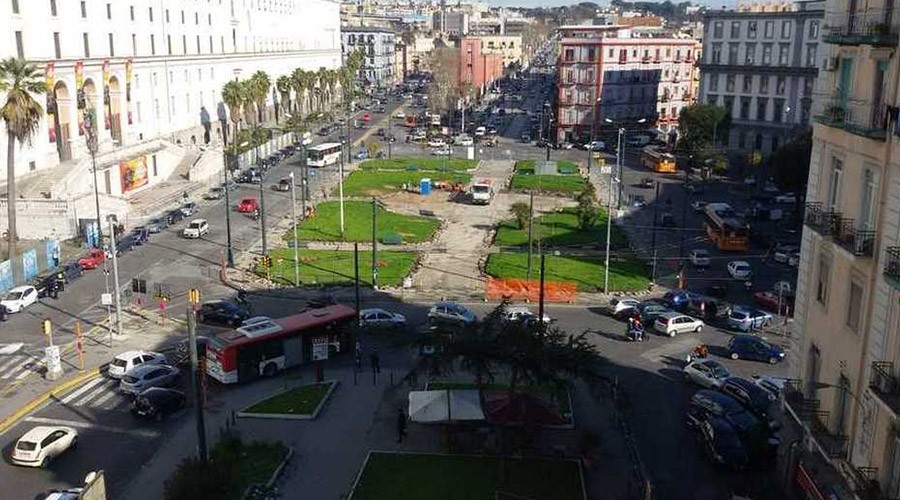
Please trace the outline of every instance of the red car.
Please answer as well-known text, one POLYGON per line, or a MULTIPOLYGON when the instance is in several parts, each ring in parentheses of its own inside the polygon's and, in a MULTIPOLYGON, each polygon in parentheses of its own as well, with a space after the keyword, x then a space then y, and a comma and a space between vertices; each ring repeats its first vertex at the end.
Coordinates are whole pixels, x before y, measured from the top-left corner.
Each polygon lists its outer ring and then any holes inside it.
POLYGON ((762 307, 779 314, 784 314, 792 312, 793 308, 793 297, 788 295, 782 295, 780 300, 781 308, 779 312, 779 297, 776 293, 768 291, 754 293, 754 300, 762 307))
POLYGON ((92 248, 89 252, 88 256, 80 258, 77 263, 85 269, 94 269, 100 266, 105 260, 105 253, 101 250, 97 248, 92 248))
POLYGON ((367 122, 371 120, 371 115, 368 113, 364 113, 361 118, 364 122, 367 122))
POLYGON ((243 213, 251 213, 259 209, 259 205, 258 201, 254 198, 243 198, 236 207, 238 212, 243 213))

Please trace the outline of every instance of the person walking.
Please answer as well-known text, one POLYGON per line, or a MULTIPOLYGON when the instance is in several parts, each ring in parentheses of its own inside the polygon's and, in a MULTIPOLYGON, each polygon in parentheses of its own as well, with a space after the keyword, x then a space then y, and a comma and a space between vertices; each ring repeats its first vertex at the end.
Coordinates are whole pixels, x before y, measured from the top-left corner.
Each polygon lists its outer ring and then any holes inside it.
POLYGON ((380 374, 380 359, 377 346, 373 346, 373 351, 370 357, 371 364, 373 373, 380 374))
POLYGON ((402 407, 398 409, 397 420, 396 424, 397 426, 398 438, 397 443, 402 443, 404 438, 406 437, 407 429, 407 417, 402 407))

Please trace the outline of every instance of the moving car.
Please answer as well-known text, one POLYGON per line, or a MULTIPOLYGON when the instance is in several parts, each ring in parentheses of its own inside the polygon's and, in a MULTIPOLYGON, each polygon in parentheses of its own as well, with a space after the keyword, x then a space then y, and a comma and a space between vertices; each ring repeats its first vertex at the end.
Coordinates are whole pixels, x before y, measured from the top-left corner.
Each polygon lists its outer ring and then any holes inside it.
MULTIPOLYGON (((532 311, 526 306, 509 306, 506 310, 505 320, 511 322, 522 322, 529 323, 538 321, 538 314, 532 311)), ((545 314, 543 316, 543 322, 548 325, 551 321, 551 318, 545 314)))
POLYGON ((609 300, 607 308, 608 313, 612 316, 619 317, 625 310, 637 308, 640 303, 637 299, 629 298, 613 298, 609 300))
POLYGON ((452 302, 439 302, 430 308, 427 316, 429 324, 446 323, 464 326, 474 324, 476 320, 476 315, 462 305, 452 302))
POLYGON ((185 219, 184 212, 180 209, 174 209, 169 212, 166 216, 166 220, 168 225, 173 225, 185 219))
POLYGON ((115 356, 108 366, 107 376, 114 379, 119 379, 127 372, 135 367, 147 364, 152 365, 163 364, 167 362, 166 356, 160 353, 149 351, 133 350, 124 352, 115 356))
POLYGON ((173 366, 165 364, 149 365, 151 364, 145 364, 127 371, 120 381, 120 390, 127 394, 136 395, 151 387, 170 387, 180 383, 181 375, 180 370, 173 366))
POLYGON ((66 426, 36 426, 19 438, 16 443, 10 457, 13 464, 32 467, 46 467, 52 459, 58 456, 67 450, 76 446, 78 434, 77 429, 66 426))
POLYGON ((91 248, 87 256, 78 259, 78 264, 82 266, 83 269, 88 270, 97 268, 105 261, 106 257, 104 252, 97 248, 91 248))
POLYGON ((243 213, 251 213, 259 209, 259 202, 254 198, 250 197, 241 199, 236 208, 238 212, 243 213))
POLYGON ((172 389, 159 387, 151 387, 139 393, 132 403, 131 412, 136 417, 159 421, 183 408, 186 401, 184 392, 172 389))
POLYGON ((678 334, 692 332, 700 332, 705 324, 701 320, 675 312, 664 313, 659 315, 654 323, 654 329, 661 334, 673 337, 678 334))
POLYGON ((760 361, 764 361, 772 364, 776 364, 784 358, 785 352, 779 347, 769 343, 762 339, 753 335, 742 334, 732 337, 728 344, 729 355, 733 360, 744 359, 760 361))
POLYGON ((702 443, 706 453, 713 462, 728 469, 737 470, 743 469, 749 462, 747 452, 737 433, 724 418, 712 417, 701 422, 697 427, 698 439, 702 443))
POLYGON ((740 306, 733 308, 727 319, 729 328, 746 332, 753 330, 759 330, 770 324, 773 320, 772 315, 766 312, 755 309, 740 306))
POLYGON ((688 363, 683 370, 687 380, 706 388, 718 388, 730 375, 729 371, 721 364, 716 361, 707 359, 705 360, 696 360, 688 363))
POLYGON ((692 265, 697 268, 708 268, 711 263, 710 254, 708 250, 702 249, 693 249, 689 255, 689 259, 692 265))
POLYGON ((292 184, 292 180, 289 178, 281 178, 278 183, 272 186, 273 189, 280 192, 287 192, 291 190, 292 184))
POLYGON ((188 226, 184 228, 183 233, 184 238, 193 238, 191 239, 199 238, 209 232, 209 227, 208 222, 204 219, 197 219, 190 222, 188 226))
POLYGON ((583 147, 585 150, 596 151, 602 151, 606 149, 605 142, 598 140, 597 140, 586 143, 583 147))
POLYGON ((773 261, 780 263, 788 263, 791 256, 798 253, 800 249, 798 245, 790 244, 780 244, 774 249, 773 256, 773 261))
POLYGON ((751 279, 752 275, 752 269, 749 263, 745 261, 732 261, 727 264, 727 270, 729 274, 733 279, 745 281, 751 279))
POLYGON ((26 285, 16 287, 9 290, 0 302, 0 306, 6 307, 7 312, 12 313, 20 312, 25 308, 37 302, 38 298, 38 291, 34 286, 26 285))
POLYGON ((234 328, 238 327, 242 322, 250 317, 250 313, 234 303, 224 300, 215 300, 202 303, 197 312, 197 316, 198 322, 218 326, 224 326, 234 328))
POLYGON ((406 319, 404 315, 377 308, 361 309, 359 313, 361 325, 365 326, 382 328, 389 327, 402 327, 406 325, 406 319))

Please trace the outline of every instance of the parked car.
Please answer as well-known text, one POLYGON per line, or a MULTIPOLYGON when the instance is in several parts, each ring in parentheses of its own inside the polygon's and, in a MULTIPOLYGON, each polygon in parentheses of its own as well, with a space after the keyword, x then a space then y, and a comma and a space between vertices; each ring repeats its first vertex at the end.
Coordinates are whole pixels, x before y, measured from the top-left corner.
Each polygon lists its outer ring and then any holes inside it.
POLYGON ((131 409, 131 413, 137 417, 159 421, 184 407, 186 401, 184 393, 174 389, 158 387, 152 387, 143 391, 134 399, 131 409))
POLYGON ((207 220, 203 219, 197 219, 190 222, 187 227, 184 228, 183 233, 183 237, 193 239, 199 238, 209 232, 209 226, 207 220))
POLYGON ((624 311, 628 309, 634 309, 641 303, 637 299, 629 298, 615 298, 610 299, 606 308, 607 313, 612 316, 617 317, 624 311))
POLYGON ((797 194, 789 192, 780 194, 775 197, 775 203, 789 204, 797 202, 797 194))
POLYGON ((88 270, 94 269, 100 266, 105 261, 106 257, 105 253, 101 250, 97 248, 91 248, 87 256, 80 258, 77 262, 83 269, 88 270))
POLYGON ((727 264, 728 274, 734 279, 743 281, 750 280, 752 276, 752 269, 749 263, 745 261, 732 261, 727 264))
POLYGON ((690 301, 691 297, 691 293, 683 290, 674 290, 666 293, 663 297, 663 302, 669 307, 673 309, 678 310, 685 308, 690 301))
POLYGON ((254 198, 250 197, 241 199, 236 208, 238 212, 243 213, 251 213, 259 209, 259 202, 254 198))
POLYGON ((0 306, 5 307, 6 311, 10 313, 15 313, 19 312, 38 301, 38 292, 34 286, 25 285, 13 288, 9 290, 0 302, 0 306))
POLYGON ((711 417, 701 422, 697 427, 698 439, 702 444, 707 455, 714 463, 732 470, 740 470, 745 468, 749 461, 747 452, 738 434, 726 420, 718 417, 711 417))
POLYGON ((606 146, 604 142, 599 140, 595 140, 587 143, 582 147, 586 150, 593 151, 602 151, 606 149, 606 146))
POLYGON ((692 265, 697 268, 707 268, 711 265, 710 253, 707 249, 693 249, 689 255, 689 259, 692 265))
POLYGON ((476 320, 476 315, 462 305, 452 302, 439 302, 430 308, 427 316, 429 324, 446 323, 464 326, 474 324, 476 320))
POLYGON ((32 467, 46 467, 52 459, 56 458, 67 450, 77 445, 78 432, 75 428, 66 426, 35 426, 17 440, 10 457, 13 464, 32 467))
POLYGON ((464 135, 460 135, 455 138, 454 143, 461 146, 474 146, 474 141, 472 137, 464 135))
POLYGON ((157 352, 137 350, 132 350, 121 353, 115 356, 108 366, 107 374, 110 378, 119 379, 128 371, 137 366, 145 364, 163 364, 167 362, 166 356, 157 352))
POLYGON ((644 326, 648 327, 654 324, 657 318, 664 313, 673 312, 665 305, 659 302, 653 301, 643 301, 636 307, 644 326))
POLYGON ((732 337, 728 344, 729 355, 733 360, 744 359, 760 361, 764 361, 772 364, 776 364, 784 358, 785 354, 784 350, 756 336, 743 334, 732 337))
POLYGON ((137 226, 131 233, 131 237, 133 245, 142 245, 150 240, 150 231, 144 226, 137 226))
POLYGON ((49 273, 40 275, 30 280, 29 285, 35 288, 38 299, 39 299, 54 295, 54 291, 58 291, 58 282, 56 273, 49 273))
POLYGON ((181 380, 181 374, 179 368, 167 364, 151 365, 145 364, 127 371, 120 381, 120 391, 130 395, 136 395, 152 387, 171 387, 179 384, 181 380))
POLYGON ((720 363, 714 360, 705 359, 707 360, 696 360, 687 364, 683 370, 687 380, 706 388, 718 388, 730 375, 729 371, 720 363))
POLYGON ((169 225, 167 219, 163 216, 151 218, 145 227, 147 228, 149 232, 154 234, 159 233, 169 225))
POLYGON ((450 146, 445 145, 445 146, 434 148, 432 148, 430 154, 433 156, 449 156, 452 152, 450 146))
POLYGON ((222 187, 213 187, 203 195, 203 198, 207 200, 218 200, 224 198, 225 193, 225 189, 222 187))
POLYGON ((790 244, 778 244, 774 250, 772 256, 774 261, 780 263, 787 263, 790 257, 795 254, 799 252, 800 249, 798 245, 790 244))
POLYGON ((361 149, 354 154, 354 159, 359 160, 365 160, 369 158, 369 153, 367 149, 361 149))
POLYGON ((191 217, 199 211, 199 206, 194 202, 185 202, 180 209, 185 217, 191 217))
POLYGON ((272 188, 273 190, 281 192, 287 192, 291 190, 292 184, 292 180, 289 178, 283 178, 278 181, 278 183, 273 185, 272 188))
MULTIPOLYGON (((527 306, 517 305, 506 307, 505 320, 511 322, 536 323, 538 320, 538 314, 532 311, 527 306)), ((545 324, 548 324, 553 320, 547 315, 545 313, 542 319, 545 324)))
POLYGON ((779 377, 768 375, 753 375, 754 383, 769 393, 773 400, 778 400, 782 395, 786 383, 786 379, 779 377))
POLYGON ((746 332, 753 330, 759 330, 771 324, 773 320, 772 315, 766 312, 751 308, 738 306, 733 308, 727 319, 729 328, 746 332))
POLYGON ((184 213, 181 209, 176 209, 169 211, 166 217, 167 223, 170 226, 182 221, 185 218, 184 213))
POLYGON ((242 322, 250 317, 250 313, 232 302, 224 300, 215 300, 202 303, 197 312, 197 316, 198 322, 218 326, 222 326, 234 328, 238 327, 242 322))
POLYGON ((447 146, 447 143, 441 138, 433 138, 428 141, 427 145, 432 148, 442 148, 447 146))
POLYGON ((703 422, 715 418, 720 418, 726 421, 736 432, 747 450, 750 459, 769 459, 774 458, 780 441, 767 419, 760 419, 734 398, 723 392, 708 390, 700 390, 692 396, 687 413, 687 423, 692 426, 698 426, 703 422))
POLYGON ((63 490, 57 489, 53 489, 47 492, 43 498, 43 500, 78 500, 83 492, 83 488, 68 488, 63 490))
POLYGON ((691 206, 694 211, 699 213, 704 211, 705 208, 708 203, 706 201, 698 200, 691 203, 691 206))
POLYGON ((770 291, 764 291, 760 292, 754 293, 754 299, 760 306, 779 314, 785 314, 789 313, 793 306, 794 297, 791 295, 783 295, 779 297, 779 295, 770 291))
POLYGON ((771 418, 773 404, 777 398, 770 392, 766 389, 758 385, 753 381, 738 377, 733 376, 726 379, 721 385, 720 390, 737 401, 758 418, 763 421, 768 423, 770 427, 774 429, 779 427, 779 423, 771 418))
POLYGON ((70 283, 84 275, 84 267, 80 263, 76 262, 72 262, 63 265, 57 269, 55 274, 62 273, 65 283, 70 283))
POLYGON ((364 326, 379 328, 403 328, 406 324, 406 317, 399 313, 392 312, 379 308, 361 309, 359 315, 361 325, 364 326))
POLYGON ((674 312, 664 313, 659 315, 654 323, 654 329, 661 334, 673 337, 678 334, 692 332, 700 332, 704 325, 703 321, 686 315, 674 312))

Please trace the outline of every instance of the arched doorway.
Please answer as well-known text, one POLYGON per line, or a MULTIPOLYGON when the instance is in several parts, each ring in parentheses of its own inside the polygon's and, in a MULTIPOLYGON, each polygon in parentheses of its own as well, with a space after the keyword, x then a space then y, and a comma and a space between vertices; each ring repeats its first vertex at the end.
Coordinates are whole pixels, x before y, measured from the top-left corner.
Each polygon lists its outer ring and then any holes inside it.
POLYGON ((58 81, 53 90, 54 99, 53 108, 53 125, 55 133, 57 150, 60 158, 60 162, 71 160, 72 156, 71 151, 71 136, 70 125, 71 121, 70 110, 72 101, 66 84, 62 81, 58 81))
POLYGON ((121 110, 121 94, 120 85, 117 77, 114 76, 109 79, 109 98, 107 104, 107 114, 109 121, 109 127, 112 139, 118 145, 122 145, 122 139, 121 120, 120 116, 121 110))

